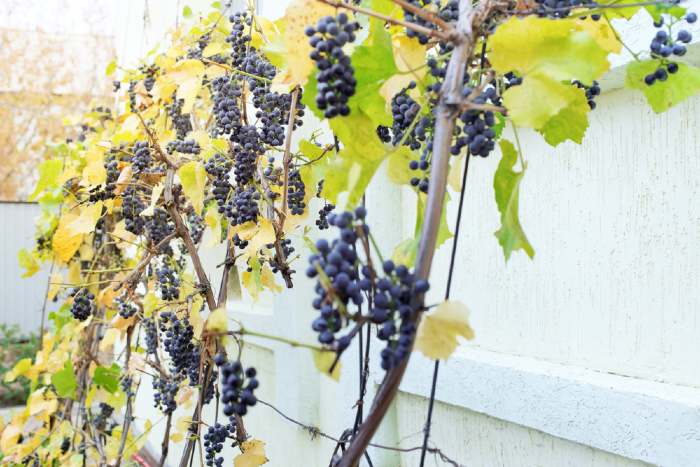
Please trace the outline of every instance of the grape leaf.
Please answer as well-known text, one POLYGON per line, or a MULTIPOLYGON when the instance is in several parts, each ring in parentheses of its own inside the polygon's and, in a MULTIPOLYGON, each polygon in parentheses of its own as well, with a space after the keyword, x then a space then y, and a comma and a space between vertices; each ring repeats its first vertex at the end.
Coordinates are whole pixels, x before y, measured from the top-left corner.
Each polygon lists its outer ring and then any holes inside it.
POLYGON ((391 117, 387 111, 387 102, 380 92, 385 82, 399 71, 395 63, 391 35, 384 27, 383 22, 375 18, 371 18, 369 34, 363 44, 357 47, 351 57, 357 83, 356 94, 350 99, 349 104, 352 110, 360 109, 370 118, 375 125, 391 125, 391 117))
POLYGON ((469 311, 461 302, 448 300, 443 302, 433 311, 425 315, 419 325, 416 337, 415 348, 431 359, 448 359, 458 345, 458 336, 471 341, 474 337, 474 332, 469 323, 469 311))
POLYGON ((700 92, 700 68, 678 62, 678 72, 669 75, 666 81, 657 81, 649 87, 644 81, 644 77, 654 72, 660 65, 658 61, 648 60, 646 61, 634 61, 627 66, 625 83, 627 87, 641 91, 654 112, 659 113, 663 112, 686 99, 700 92))
POLYGON ((79 215, 72 220, 67 226, 68 230, 73 234, 88 234, 94 231, 96 225, 101 216, 103 205, 102 201, 91 204, 83 205, 80 209, 79 215))
POLYGON ((63 161, 58 158, 54 158, 45 161, 40 164, 38 168, 39 172, 39 178, 34 192, 29 197, 30 200, 34 200, 41 193, 46 190, 52 190, 58 187, 59 183, 59 179, 63 165, 63 161))
POLYGON ((111 367, 98 366, 95 370, 93 377, 93 384, 99 386, 112 394, 116 393, 119 388, 120 368, 118 364, 114 363, 111 367))
POLYGON ((521 226, 518 216, 519 186, 526 169, 525 164, 520 172, 515 172, 513 168, 517 160, 517 151, 510 141, 502 140, 500 144, 502 156, 494 177, 494 188, 496 201, 501 217, 501 227, 495 234, 503 249, 506 262, 513 251, 523 249, 531 259, 534 255, 534 251, 521 226))
POLYGON ((34 256, 30 252, 25 249, 21 249, 18 253, 18 261, 20 266, 25 270, 21 277, 25 278, 33 276, 35 273, 39 271, 39 265, 37 261, 34 256))
POLYGON ((65 364, 64 368, 55 373, 51 377, 51 382, 55 389, 58 396, 64 398, 75 398, 75 391, 77 387, 77 382, 72 363, 69 359, 65 364))
POLYGON ((284 16, 274 23, 275 28, 267 27, 265 33, 277 33, 272 37, 268 37, 269 42, 261 47, 272 64, 280 69, 274 81, 281 84, 292 85, 296 84, 304 86, 315 68, 309 55, 312 49, 309 43, 309 39, 305 34, 306 27, 316 24, 319 19, 325 16, 335 14, 334 8, 314 0, 294 0, 288 5, 284 16))
POLYGON ((413 151, 412 151, 406 146, 401 146, 390 151, 389 154, 387 164, 387 173, 390 181, 397 184, 404 185, 409 184, 412 177, 414 176, 415 172, 410 169, 409 164, 411 160, 418 159, 413 151))
POLYGON ((513 122, 519 126, 541 129, 546 125, 548 121, 579 98, 584 95, 583 90, 574 86, 562 83, 540 72, 536 72, 526 77, 521 85, 511 87, 503 93, 503 103, 508 109, 508 113, 513 122))
POLYGON ((589 125, 587 116, 590 108, 585 97, 585 93, 581 90, 575 99, 546 122, 539 130, 548 144, 555 146, 567 140, 573 141, 579 144, 581 143, 589 125))
POLYGON ((585 83, 590 83, 608 70, 610 65, 607 59, 608 52, 588 32, 580 30, 574 19, 548 19, 529 16, 523 19, 514 17, 500 25, 489 41, 489 60, 497 71, 504 74, 513 71, 525 76, 535 71, 559 81, 577 79, 585 83))
POLYGON ((243 442, 240 447, 242 453, 234 458, 234 467, 258 467, 268 462, 264 449, 265 443, 259 440, 254 439, 250 439, 243 442))
POLYGON ((65 263, 69 261, 78 250, 82 242, 83 237, 82 233, 75 233, 69 228, 69 224, 77 218, 77 214, 71 213, 63 213, 61 219, 52 239, 52 248, 55 254, 57 260, 65 263))
POLYGON ((32 358, 23 358, 17 362, 13 368, 5 374, 3 381, 7 383, 12 382, 19 376, 23 376, 31 369, 32 365, 32 358))
POLYGON ((178 173, 185 195, 191 203, 196 213, 200 215, 202 211, 204 203, 204 193, 207 180, 206 170, 200 162, 196 161, 190 161, 178 169, 178 173))
POLYGON ((311 348, 314 364, 319 371, 337 382, 340 380, 341 362, 336 360, 336 353, 331 351, 322 351, 311 348), (331 373, 331 367, 335 361, 335 365, 331 373))

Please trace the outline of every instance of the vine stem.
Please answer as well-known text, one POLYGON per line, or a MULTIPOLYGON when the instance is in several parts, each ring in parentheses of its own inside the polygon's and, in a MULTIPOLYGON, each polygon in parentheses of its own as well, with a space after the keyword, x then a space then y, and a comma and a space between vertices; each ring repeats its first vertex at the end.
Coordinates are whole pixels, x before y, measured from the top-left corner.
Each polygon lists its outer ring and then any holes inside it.
POLYGON ((442 31, 432 29, 385 15, 366 8, 356 6, 350 3, 344 3, 338 0, 317 0, 323 3, 338 8, 343 8, 377 18, 392 24, 398 25, 425 35, 443 40, 449 40, 450 35, 442 31))
MULTIPOLYGON (((428 279, 435 249, 441 213, 444 206, 451 144, 455 121, 462 99, 461 91, 466 66, 475 46, 472 24, 478 14, 487 14, 491 6, 491 0, 485 0, 474 10, 470 1, 460 1, 459 6, 459 16, 457 27, 460 38, 448 63, 442 89, 440 101, 437 107, 429 190, 422 227, 415 271, 418 278, 428 279)), ((395 367, 388 371, 375 397, 371 411, 339 462, 337 467, 356 467, 364 453, 396 395, 410 358, 410 351, 408 356, 395 367)), ((414 309, 422 309, 424 300, 423 296, 414 297, 414 309)), ((420 314, 416 314, 415 320, 417 325, 420 319, 420 314)))

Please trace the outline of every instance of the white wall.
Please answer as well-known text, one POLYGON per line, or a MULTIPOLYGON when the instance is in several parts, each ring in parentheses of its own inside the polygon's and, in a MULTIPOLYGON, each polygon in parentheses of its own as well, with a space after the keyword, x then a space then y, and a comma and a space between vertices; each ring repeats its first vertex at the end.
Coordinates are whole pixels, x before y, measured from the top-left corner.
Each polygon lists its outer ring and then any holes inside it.
POLYGON ((17 254, 21 248, 32 249, 34 245, 34 219, 41 213, 38 204, 27 203, 0 202, 0 298, 0 323, 11 325, 17 324, 25 332, 39 332, 42 308, 48 279, 48 270, 43 270, 30 278, 20 278, 24 271, 19 266, 17 254))

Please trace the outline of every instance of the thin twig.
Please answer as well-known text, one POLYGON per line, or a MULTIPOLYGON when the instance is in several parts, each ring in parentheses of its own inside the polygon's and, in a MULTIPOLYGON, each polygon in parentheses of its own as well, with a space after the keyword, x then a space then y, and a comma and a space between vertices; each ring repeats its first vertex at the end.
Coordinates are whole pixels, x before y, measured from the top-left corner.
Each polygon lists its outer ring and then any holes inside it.
POLYGON ((405 0, 391 0, 400 6, 404 9, 425 20, 433 23, 444 31, 452 33, 454 31, 454 27, 445 21, 433 12, 412 4, 405 0))
POLYGON ((428 36, 437 38, 441 40, 449 40, 451 36, 441 31, 432 29, 385 15, 366 8, 356 6, 350 3, 344 3, 338 0, 318 0, 318 1, 337 8, 344 8, 359 13, 378 18, 389 23, 405 27, 406 28, 428 36))

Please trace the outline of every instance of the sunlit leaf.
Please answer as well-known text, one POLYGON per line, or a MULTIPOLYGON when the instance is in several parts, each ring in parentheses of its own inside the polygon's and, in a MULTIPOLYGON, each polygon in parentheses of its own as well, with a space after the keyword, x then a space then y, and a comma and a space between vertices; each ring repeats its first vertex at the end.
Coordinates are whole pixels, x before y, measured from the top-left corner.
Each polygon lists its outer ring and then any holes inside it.
POLYGON ((234 458, 234 467, 257 467, 268 462, 265 452, 265 443, 259 440, 254 439, 250 439, 243 442, 240 446, 242 453, 234 458))
POLYGON ((39 271, 39 264, 33 254, 23 248, 18 253, 18 259, 20 267, 24 269, 24 271, 21 277, 25 278, 33 276, 37 272, 39 271))
POLYGON ((93 377, 93 384, 98 385, 110 393, 115 393, 119 388, 120 369, 119 365, 115 363, 110 367, 98 366, 95 370, 93 377))
POLYGON ((647 61, 633 61, 627 66, 625 83, 627 87, 641 91, 645 96, 653 111, 657 113, 663 112, 692 96, 700 92, 700 68, 678 62, 678 72, 669 75, 666 81, 656 81, 650 86, 644 82, 645 76, 655 72, 660 66, 659 62, 655 60, 647 61))
POLYGON ((188 199, 191 203, 196 213, 201 214, 204 204, 205 188, 207 180, 207 176, 206 171, 201 163, 197 161, 192 161, 185 164, 177 171, 185 194, 188 199))
POLYGON ((224 306, 213 311, 209 316, 206 321, 206 330, 215 333, 225 333, 228 329, 228 325, 227 314, 224 306))
POLYGON ((433 311, 426 314, 421 321, 416 334, 415 348, 429 358, 434 359, 446 359, 450 357, 458 345, 458 336, 471 341, 474 337, 474 332, 469 323, 469 311, 461 302, 448 300, 442 303, 433 311))
POLYGON ((330 351, 324 351, 313 349, 311 351, 315 366, 319 371, 337 382, 340 380, 341 368, 341 363, 337 358, 337 353, 330 351), (331 372, 331 368, 335 362, 335 365, 331 372))
POLYGON ((65 364, 64 368, 52 375, 51 382, 55 389, 58 396, 65 398, 75 398, 75 391, 77 387, 77 382, 72 363, 69 359, 65 364))

